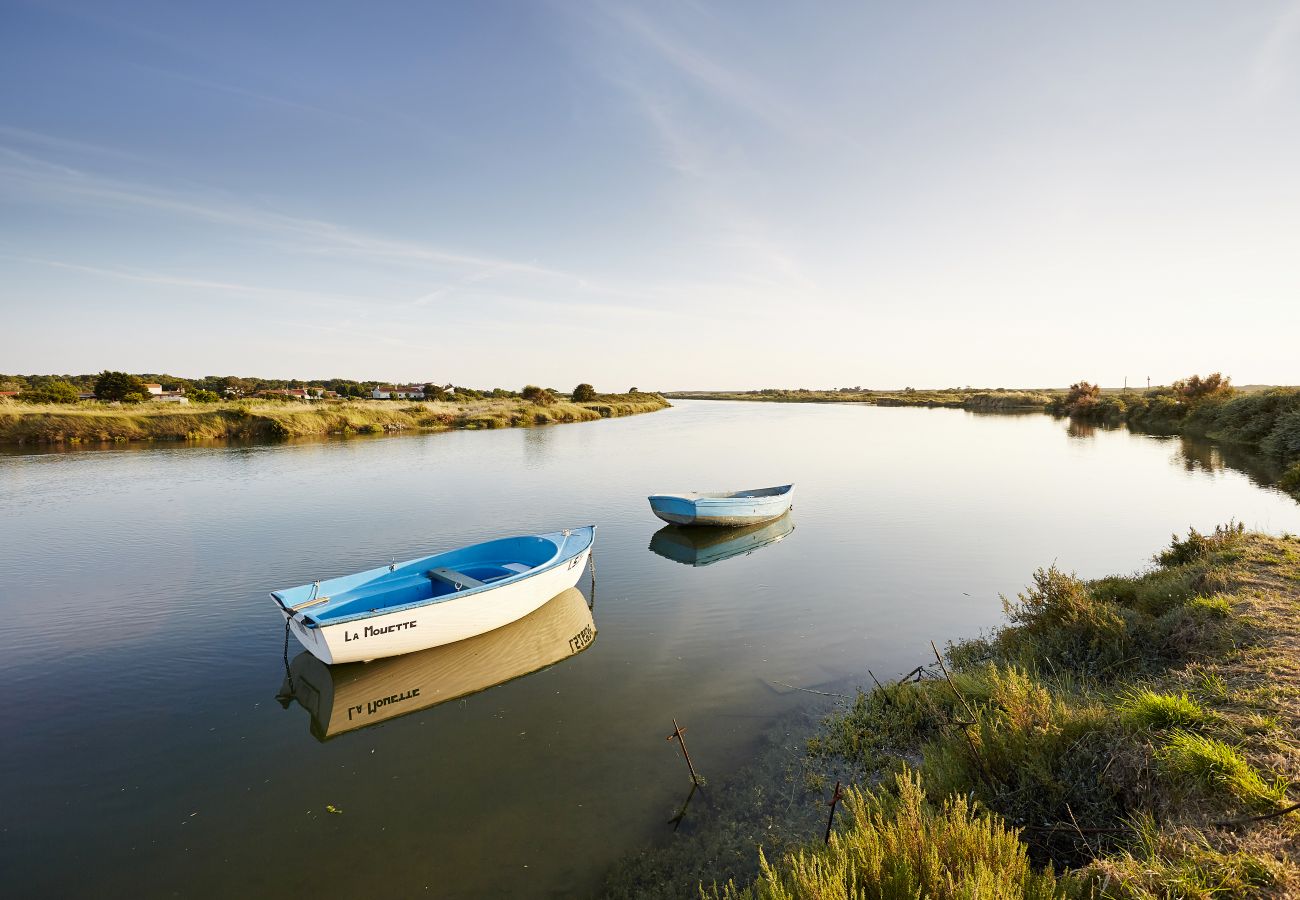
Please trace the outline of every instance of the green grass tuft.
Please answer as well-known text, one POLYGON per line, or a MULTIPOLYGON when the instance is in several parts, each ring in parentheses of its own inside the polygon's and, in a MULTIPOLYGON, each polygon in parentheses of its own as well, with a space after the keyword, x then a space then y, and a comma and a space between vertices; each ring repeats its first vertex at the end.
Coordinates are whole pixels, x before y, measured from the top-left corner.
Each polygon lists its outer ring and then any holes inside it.
POLYGON ((1284 798, 1287 785, 1283 779, 1268 784, 1238 750, 1219 739, 1186 731, 1176 731, 1165 744, 1159 757, 1168 775, 1212 796, 1216 795, 1258 808, 1269 809, 1276 807, 1284 798))
POLYGON ((1157 730, 1173 728, 1195 729, 1205 725, 1211 718, 1200 704, 1185 693, 1160 693, 1149 690, 1139 690, 1126 693, 1120 699, 1117 709, 1124 725, 1133 730, 1157 730))

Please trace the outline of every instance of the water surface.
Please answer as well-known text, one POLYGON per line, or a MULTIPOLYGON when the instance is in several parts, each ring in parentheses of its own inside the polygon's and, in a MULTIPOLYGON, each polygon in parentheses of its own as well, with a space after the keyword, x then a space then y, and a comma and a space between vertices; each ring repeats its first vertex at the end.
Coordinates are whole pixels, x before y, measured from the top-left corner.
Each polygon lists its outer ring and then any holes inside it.
POLYGON ((305 894, 323 895, 564 896, 594 892, 607 868, 625 854, 667 839, 687 782, 679 752, 664 740, 674 717, 688 727, 693 758, 705 775, 738 769, 767 726, 810 697, 775 685, 848 685, 923 662, 929 644, 971 635, 1000 621, 999 594, 1019 591, 1036 567, 1054 562, 1087 577, 1139 568, 1173 531, 1235 519, 1266 530, 1300 532, 1300 505, 1234 468, 1211 445, 1110 431, 1074 431, 1045 416, 990 416, 947 410, 680 401, 674 409, 634 418, 534 429, 259 446, 0 454, 0 675, 8 707, 0 749, 0 863, 9 896, 305 894), (597 522, 596 640, 508 683, 361 728, 340 728, 327 741, 304 706, 275 701, 285 678, 281 626, 266 592, 498 536, 544 531, 597 522), (765 486, 796 482, 793 530, 746 553, 692 567, 649 550, 661 524, 643 499, 652 492, 765 486))

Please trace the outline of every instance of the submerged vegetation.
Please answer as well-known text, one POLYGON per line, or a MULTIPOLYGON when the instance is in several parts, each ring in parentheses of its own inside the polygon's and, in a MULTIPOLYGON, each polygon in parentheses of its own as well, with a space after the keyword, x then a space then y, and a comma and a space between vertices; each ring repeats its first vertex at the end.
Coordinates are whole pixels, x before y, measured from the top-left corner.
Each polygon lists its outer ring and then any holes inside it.
POLYGON ((1175 539, 1142 574, 1084 582, 1053 567, 1037 572, 1025 593, 1004 601, 1010 623, 987 637, 952 645, 917 677, 859 693, 850 707, 832 715, 808 746, 812 757, 850 767, 861 787, 849 791, 845 817, 830 840, 761 859, 761 875, 749 886, 710 886, 704 894, 717 898, 1073 897, 1182 898, 1289 896, 1300 886, 1300 816, 1290 787, 1300 765, 1300 539, 1249 533, 1232 526, 1175 539))
POLYGON ((557 401, 546 391, 550 401, 544 404, 517 397, 468 399, 427 402, 407 402, 352 400, 306 402, 257 399, 183 405, 142 403, 114 406, 91 402, 74 404, 34 404, 0 400, 0 443, 19 444, 39 443, 87 444, 134 441, 190 441, 240 439, 282 439, 302 436, 466 429, 490 429, 588 421, 655 411, 671 405, 657 394, 598 395, 583 403, 557 401))

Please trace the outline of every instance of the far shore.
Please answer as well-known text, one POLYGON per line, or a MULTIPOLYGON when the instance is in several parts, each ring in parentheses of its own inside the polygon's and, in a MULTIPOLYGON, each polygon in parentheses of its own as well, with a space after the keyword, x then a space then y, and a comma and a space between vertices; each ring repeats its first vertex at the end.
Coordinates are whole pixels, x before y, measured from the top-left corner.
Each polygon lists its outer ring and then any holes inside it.
POLYGON ((672 406, 663 396, 651 393, 599 395, 587 402, 560 401, 539 405, 517 398, 488 398, 463 402, 419 402, 362 400, 307 402, 259 400, 178 405, 154 403, 111 405, 93 402, 73 404, 29 404, 0 400, 0 445, 96 445, 143 441, 188 442, 218 440, 271 440, 310 436, 510 428, 590 421, 653 412, 672 406))

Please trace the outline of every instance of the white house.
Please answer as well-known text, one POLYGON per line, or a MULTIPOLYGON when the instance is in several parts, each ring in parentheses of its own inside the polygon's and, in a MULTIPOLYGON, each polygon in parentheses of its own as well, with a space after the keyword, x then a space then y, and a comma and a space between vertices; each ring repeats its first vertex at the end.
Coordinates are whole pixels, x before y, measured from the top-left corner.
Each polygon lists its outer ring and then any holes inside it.
POLYGON ((420 400, 424 399, 423 385, 407 385, 403 386, 381 385, 372 390, 372 399, 415 399, 420 400))

